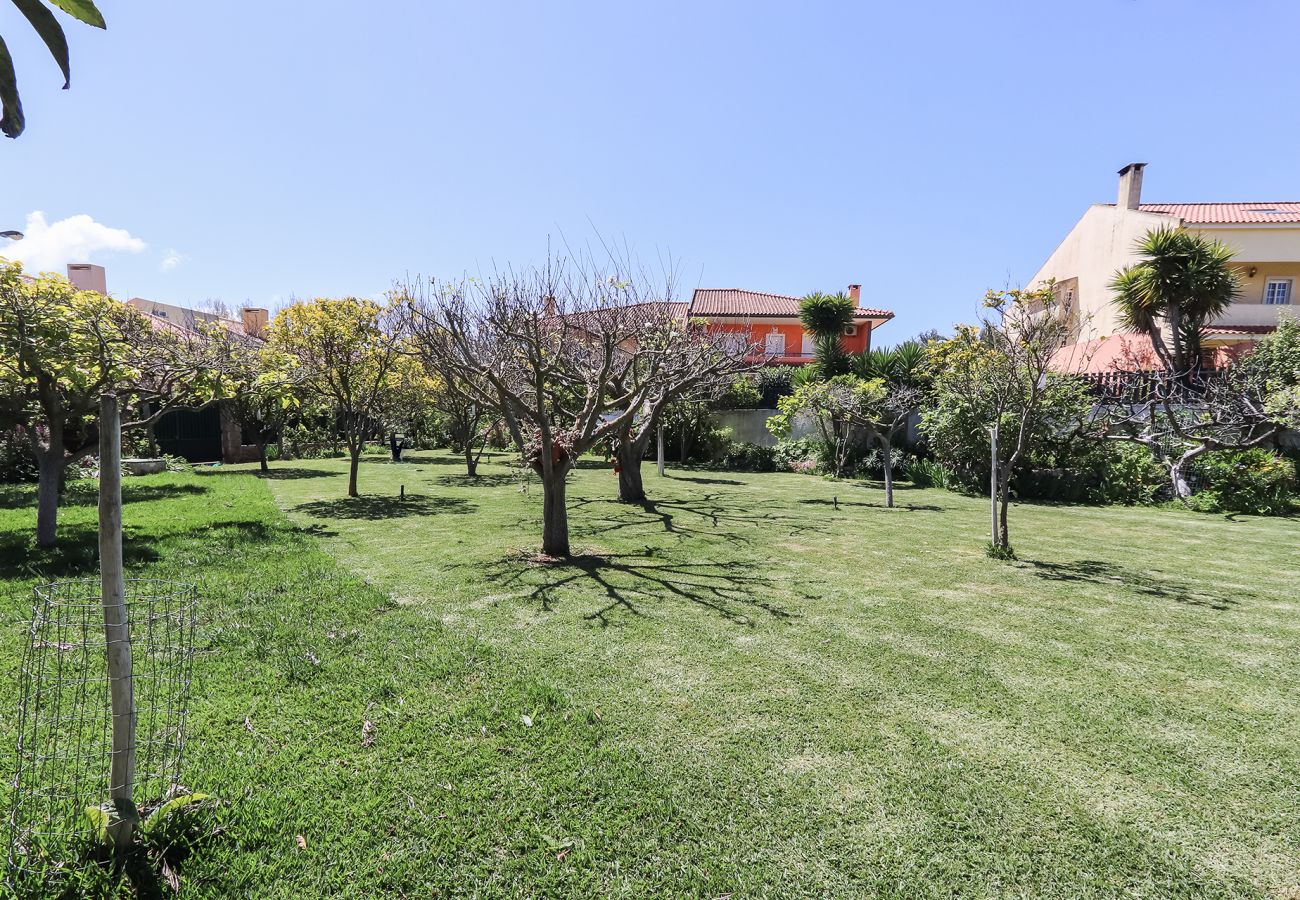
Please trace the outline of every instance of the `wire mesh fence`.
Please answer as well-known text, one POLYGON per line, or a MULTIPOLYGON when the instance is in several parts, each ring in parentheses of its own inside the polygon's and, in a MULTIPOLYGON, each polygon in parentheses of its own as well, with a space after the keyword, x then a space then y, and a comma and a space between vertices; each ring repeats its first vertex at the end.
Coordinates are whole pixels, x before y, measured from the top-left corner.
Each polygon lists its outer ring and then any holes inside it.
MULTIPOLYGON (((16 771, 8 820, 7 874, 11 886, 39 881, 52 870, 66 865, 91 834, 85 808, 98 806, 109 798, 112 720, 103 609, 99 579, 56 582, 36 588, 30 628, 21 667, 16 771)), ((152 805, 172 795, 179 785, 198 598, 194 585, 162 580, 127 580, 125 595, 132 653, 132 680, 136 715, 134 800, 137 806, 152 805)))

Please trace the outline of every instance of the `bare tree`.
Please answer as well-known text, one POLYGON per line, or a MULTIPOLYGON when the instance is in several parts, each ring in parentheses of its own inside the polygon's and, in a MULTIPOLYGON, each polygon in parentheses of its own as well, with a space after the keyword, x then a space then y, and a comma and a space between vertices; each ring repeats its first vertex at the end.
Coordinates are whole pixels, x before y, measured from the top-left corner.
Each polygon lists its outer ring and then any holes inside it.
POLYGON ((444 381, 501 417, 528 465, 543 483, 543 553, 556 557, 570 556, 565 479, 581 455, 626 429, 662 389, 664 372, 673 368, 676 344, 656 335, 665 323, 650 311, 651 292, 644 278, 561 260, 551 260, 544 268, 499 273, 488 279, 458 284, 408 285, 398 293, 409 299, 414 347, 444 381))
POLYGON ((1186 476, 1191 465, 1199 456, 1214 450, 1241 450, 1266 444, 1283 429, 1275 410, 1269 409, 1269 385, 1231 368, 1225 372, 1179 371, 1166 368, 1146 369, 1133 367, 1106 373, 1101 400, 1093 414, 1092 424, 1106 438, 1131 442, 1146 447, 1166 470, 1173 495, 1184 501, 1193 493, 1186 476))
POLYGON ((666 406, 678 400, 706 400, 720 395, 737 376, 753 368, 749 345, 732 334, 722 332, 701 321, 688 321, 668 303, 652 303, 639 313, 645 316, 633 361, 614 379, 616 392, 626 394, 638 391, 637 381, 646 382, 641 410, 614 433, 611 449, 617 464, 619 499, 624 502, 643 502, 646 498, 642 475, 642 462, 662 420, 666 406))

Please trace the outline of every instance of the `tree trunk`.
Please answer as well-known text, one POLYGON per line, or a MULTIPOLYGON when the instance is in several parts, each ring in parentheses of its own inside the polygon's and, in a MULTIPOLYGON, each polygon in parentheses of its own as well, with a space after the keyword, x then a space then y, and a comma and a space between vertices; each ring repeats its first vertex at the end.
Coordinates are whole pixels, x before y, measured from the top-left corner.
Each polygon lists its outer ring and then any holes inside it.
POLYGON ((1192 492, 1185 476, 1185 467, 1188 461, 1185 457, 1173 460, 1169 464, 1169 472, 1171 484, 1175 496, 1180 500, 1185 501, 1191 496, 1192 492))
POLYGON ((39 547, 48 548, 55 546, 57 539, 57 522, 60 494, 64 465, 64 452, 61 445, 37 453, 38 465, 37 543, 39 547))
POLYGON ((359 496, 357 485, 358 477, 359 461, 361 453, 360 447, 356 449, 350 449, 350 465, 348 491, 348 497, 354 497, 359 496))
POLYGON ((553 557, 568 557, 570 553, 566 499, 566 472, 557 467, 550 477, 543 476, 543 553, 553 557))
POLYGON ((687 461, 687 443, 688 437, 685 425, 683 425, 680 437, 680 442, 679 463, 685 465, 687 461))
POLYGON ((888 508, 894 508, 894 493, 893 484, 891 443, 882 440, 881 445, 882 451, 886 506, 888 508))
POLYGON ((999 523, 998 546, 1004 550, 1010 550, 1008 522, 1009 492, 1009 485, 1010 473, 1009 468, 1005 471, 1000 473, 999 482, 999 523))
POLYGON ((265 440, 259 440, 257 445, 258 449, 260 472, 265 473, 269 471, 266 449, 266 444, 265 440))
POLYGON ((642 457, 639 445, 635 443, 620 446, 616 456, 619 466, 618 479, 619 501, 624 502, 643 502, 646 498, 643 485, 641 469, 642 457))

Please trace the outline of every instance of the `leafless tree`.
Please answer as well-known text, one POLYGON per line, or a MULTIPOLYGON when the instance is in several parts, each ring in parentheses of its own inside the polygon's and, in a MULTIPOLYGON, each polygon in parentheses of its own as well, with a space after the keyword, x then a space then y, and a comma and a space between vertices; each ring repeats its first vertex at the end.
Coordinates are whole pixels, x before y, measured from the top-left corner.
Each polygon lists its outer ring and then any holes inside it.
POLYGON ((665 318, 662 302, 668 295, 649 286, 649 279, 633 273, 576 262, 552 259, 545 267, 499 273, 487 279, 455 283, 408 284, 398 291, 410 312, 413 345, 429 367, 448 384, 501 417, 528 465, 543 483, 543 553, 556 557, 570 556, 565 479, 581 455, 600 444, 609 445, 619 433, 627 431, 664 390, 667 373, 677 371, 681 341, 664 336, 664 331, 683 331, 686 324, 665 318))
POLYGON ((1187 479, 1189 466, 1200 456, 1213 450, 1239 450, 1259 446, 1271 440, 1282 428, 1268 409, 1268 386, 1232 368, 1222 372, 1177 371, 1167 368, 1125 367, 1123 362, 1103 380, 1103 396, 1094 411, 1092 424, 1106 438, 1131 442, 1147 447, 1168 474, 1170 486, 1175 496, 1184 500, 1193 493, 1187 479))

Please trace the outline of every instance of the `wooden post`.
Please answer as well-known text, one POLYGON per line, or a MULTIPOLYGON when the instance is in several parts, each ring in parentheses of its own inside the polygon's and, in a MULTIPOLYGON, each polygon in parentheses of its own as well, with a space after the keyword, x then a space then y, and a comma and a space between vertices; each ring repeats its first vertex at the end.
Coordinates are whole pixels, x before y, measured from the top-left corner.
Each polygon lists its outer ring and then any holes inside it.
POLYGON ((998 507, 999 469, 998 454, 998 426, 996 422, 990 430, 991 442, 991 542, 994 547, 999 546, 998 507))
POLYGON ((114 394, 101 396, 100 421, 99 543, 101 572, 101 586, 112 716, 112 745, 109 795, 119 815, 110 827, 110 837, 120 849, 130 843, 135 822, 133 799, 136 717, 133 692, 130 632, 125 601, 125 584, 123 566, 121 478, 121 434, 118 401, 114 394))
POLYGON ((659 424, 657 431, 657 462, 658 474, 661 478, 665 476, 665 454, 664 431, 663 425, 659 424))

